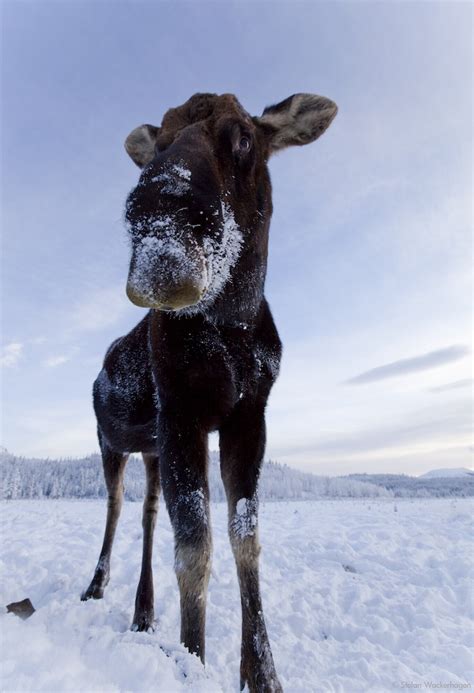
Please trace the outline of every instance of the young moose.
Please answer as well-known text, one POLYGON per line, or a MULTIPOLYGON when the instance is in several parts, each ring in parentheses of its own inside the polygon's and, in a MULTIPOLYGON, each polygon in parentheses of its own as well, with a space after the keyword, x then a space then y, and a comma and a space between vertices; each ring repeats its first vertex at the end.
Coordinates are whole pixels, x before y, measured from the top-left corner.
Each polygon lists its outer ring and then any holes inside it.
POLYGON ((328 127, 338 111, 334 102, 316 95, 298 94, 264 110, 262 117, 250 117, 233 95, 196 94, 181 106, 165 113, 161 127, 143 125, 132 131, 125 143, 126 151, 142 170, 138 184, 125 203, 132 253, 126 293, 133 303, 151 310, 129 334, 112 343, 94 387, 94 404, 108 496, 107 521, 102 549, 92 582, 81 598, 101 598, 109 579, 110 554, 123 497, 123 473, 130 451, 142 452, 146 469, 147 485, 143 511, 143 557, 132 628, 142 631, 153 626, 152 542, 161 485, 175 536, 175 567, 180 591, 182 643, 204 661, 206 593, 211 565, 211 540, 207 470, 207 439, 210 431, 219 431, 221 471, 227 497, 229 534, 238 572, 242 611, 241 680, 252 692, 281 691, 272 657, 262 610, 258 575, 257 486, 265 445, 265 405, 279 368, 281 345, 263 290, 266 272, 269 227, 272 210, 271 187, 267 163, 270 156, 282 148, 314 142, 328 127))

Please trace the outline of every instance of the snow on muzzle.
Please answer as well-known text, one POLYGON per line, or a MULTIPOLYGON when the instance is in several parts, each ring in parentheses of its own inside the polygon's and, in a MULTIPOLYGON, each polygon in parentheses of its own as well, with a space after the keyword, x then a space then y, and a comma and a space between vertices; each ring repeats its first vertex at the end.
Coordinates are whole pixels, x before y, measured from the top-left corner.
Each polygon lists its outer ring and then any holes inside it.
POLYGON ((193 237, 164 237, 152 235, 144 235, 134 245, 127 284, 127 297, 137 306, 162 310, 178 310, 198 304, 205 294, 207 285, 207 267, 203 251, 193 237))
POLYGON ((188 314, 207 309, 224 289, 239 258, 243 244, 243 236, 231 208, 224 200, 220 200, 218 206, 211 211, 214 222, 198 237, 194 235, 194 226, 188 222, 184 222, 172 214, 145 218, 134 222, 128 230, 132 239, 132 256, 127 286, 127 294, 130 300, 138 306, 163 310, 175 310, 188 309, 188 314))

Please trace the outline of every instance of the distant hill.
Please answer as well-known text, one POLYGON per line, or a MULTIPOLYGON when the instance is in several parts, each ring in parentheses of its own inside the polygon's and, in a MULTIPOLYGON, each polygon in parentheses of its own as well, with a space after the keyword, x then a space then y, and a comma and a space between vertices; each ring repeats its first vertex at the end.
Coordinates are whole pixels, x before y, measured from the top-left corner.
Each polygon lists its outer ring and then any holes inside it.
MULTIPOLYGON (((264 463, 259 486, 259 495, 262 500, 306 500, 322 498, 383 498, 406 497, 457 497, 474 496, 474 473, 460 475, 411 477, 406 475, 380 474, 355 474, 339 477, 326 477, 303 472, 275 462, 269 461, 264 463)), ((106 493, 100 455, 92 454, 84 458, 50 459, 17 457, 3 448, 0 451, 0 499, 52 498, 106 498, 106 493)), ((138 456, 132 455, 127 465, 125 476, 125 497, 129 500, 141 500, 145 494, 144 465, 138 456)), ((220 475, 218 453, 210 452, 209 482, 212 501, 225 501, 225 494, 220 475)))
POLYGON ((367 480, 374 484, 382 487, 391 492, 394 497, 463 497, 474 496, 474 475, 443 477, 413 477, 406 475, 384 474, 352 474, 349 478, 359 481, 367 480))
POLYGON ((441 478, 460 477, 464 477, 469 476, 474 477, 474 471, 467 468, 444 468, 432 470, 421 475, 417 478, 441 478))

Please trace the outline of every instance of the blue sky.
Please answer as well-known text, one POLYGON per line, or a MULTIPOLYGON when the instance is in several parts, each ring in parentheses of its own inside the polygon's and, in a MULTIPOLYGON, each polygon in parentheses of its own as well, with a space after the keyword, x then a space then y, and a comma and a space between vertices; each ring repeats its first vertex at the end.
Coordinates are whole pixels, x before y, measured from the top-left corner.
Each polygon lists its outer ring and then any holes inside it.
POLYGON ((470 85, 472 9, 469 3, 445 2, 271 2, 3 2, 2 6, 2 338, 2 443, 17 455, 80 455, 97 449, 90 388, 109 342, 134 326, 144 312, 127 301, 124 291, 129 255, 121 216, 125 198, 139 174, 122 147, 127 134, 142 122, 159 123, 164 112, 197 91, 234 92, 248 111, 259 116, 264 107, 299 91, 320 93, 338 102, 339 114, 327 133, 313 145, 282 152, 271 161, 274 201, 267 293, 285 348, 282 370, 268 409, 268 456, 300 468, 331 475, 362 471, 420 473, 436 466, 472 466, 471 414, 472 362, 471 350, 472 226, 471 190, 472 112, 470 85))

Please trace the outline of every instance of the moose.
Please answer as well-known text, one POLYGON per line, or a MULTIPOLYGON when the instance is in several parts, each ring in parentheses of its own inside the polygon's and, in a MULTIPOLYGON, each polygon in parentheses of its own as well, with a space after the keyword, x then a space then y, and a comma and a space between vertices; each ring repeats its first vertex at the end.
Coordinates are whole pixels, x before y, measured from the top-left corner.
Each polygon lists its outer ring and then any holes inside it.
POLYGON ((147 124, 134 129, 125 141, 126 151, 141 170, 139 181, 126 200, 125 219, 132 250, 126 292, 132 303, 150 310, 132 331, 111 344, 92 390, 108 498, 105 534, 94 576, 82 599, 100 599, 109 580, 111 550, 122 505, 124 469, 130 452, 141 452, 146 470, 146 490, 143 509, 143 555, 132 629, 144 632, 154 627, 154 597, 152 567, 153 536, 161 487, 175 536, 175 568, 180 594, 181 642, 204 662, 206 597, 211 565, 211 539, 208 478, 208 433, 218 430, 221 472, 228 505, 228 529, 239 581, 242 614, 241 685, 253 692, 281 692, 266 629, 259 586, 258 483, 265 445, 265 409, 270 390, 278 374, 282 347, 264 292, 272 202, 271 185, 267 163, 273 153, 290 146, 312 143, 327 129, 338 111, 334 102, 318 95, 299 93, 265 109, 260 117, 251 117, 233 95, 195 94, 181 106, 167 110, 160 127, 147 124))

